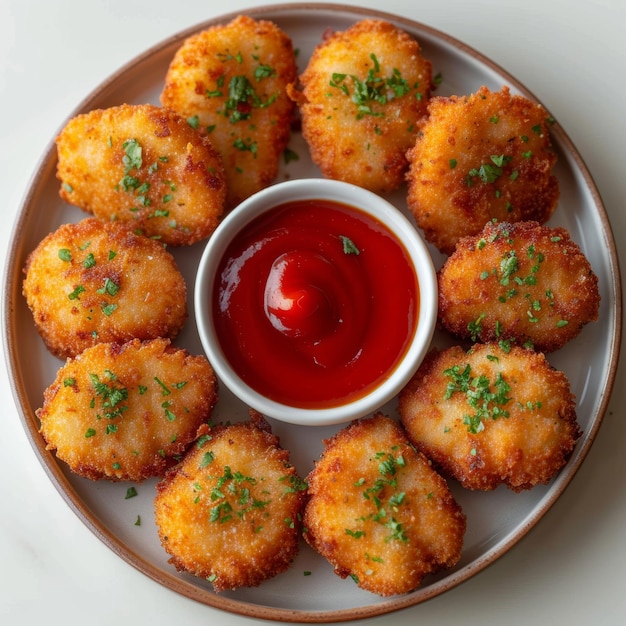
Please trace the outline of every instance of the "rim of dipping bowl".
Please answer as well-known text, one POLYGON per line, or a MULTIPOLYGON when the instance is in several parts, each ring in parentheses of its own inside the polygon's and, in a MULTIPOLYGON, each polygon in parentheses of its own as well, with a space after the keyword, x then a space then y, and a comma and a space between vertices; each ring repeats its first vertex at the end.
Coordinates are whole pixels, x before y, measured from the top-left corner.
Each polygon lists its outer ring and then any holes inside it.
POLYGON ((344 423, 366 416, 380 408, 398 394, 417 370, 429 349, 436 325, 438 298, 436 274, 431 256, 424 241, 406 216, 390 202, 370 191, 352 184, 330 179, 314 178, 292 180, 275 184, 252 195, 226 215, 209 239, 199 262, 194 291, 194 305, 197 328, 203 348, 217 376, 239 400, 267 417, 298 425, 322 426, 344 423), (311 409, 286 405, 267 398, 244 382, 227 361, 215 332, 213 319, 212 298, 216 270, 230 242, 250 221, 282 204, 294 200, 329 200, 347 205, 372 216, 386 226, 404 246, 415 269, 419 292, 419 309, 415 334, 404 356, 388 377, 366 395, 339 406, 311 409))

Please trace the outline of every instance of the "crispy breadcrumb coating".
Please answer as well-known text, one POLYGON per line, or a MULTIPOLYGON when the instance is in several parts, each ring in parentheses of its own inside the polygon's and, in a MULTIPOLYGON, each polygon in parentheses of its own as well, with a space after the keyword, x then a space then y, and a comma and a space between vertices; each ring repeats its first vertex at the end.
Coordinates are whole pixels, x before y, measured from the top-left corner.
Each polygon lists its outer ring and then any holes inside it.
POLYGON ((157 241, 135 234, 122 222, 103 222, 95 218, 87 218, 77 223, 65 224, 44 238, 27 259, 24 270, 23 293, 32 312, 36 326, 48 349, 60 359, 78 355, 85 349, 100 342, 124 342, 134 338, 151 339, 158 337, 174 338, 187 320, 186 283, 172 255, 157 241))
POLYGON ((429 103, 427 116, 421 121, 417 140, 407 154, 410 164, 408 175, 408 205, 427 240, 445 254, 450 254, 461 237, 478 233, 489 220, 510 221, 532 220, 545 223, 555 210, 559 196, 558 182, 552 171, 557 157, 551 146, 548 124, 549 116, 542 107, 519 95, 512 95, 506 85, 500 92, 491 92, 485 86, 468 96, 433 97, 429 103))
POLYGON ((419 586, 424 576, 455 565, 460 557, 466 524, 464 515, 452 496, 444 479, 436 473, 426 458, 412 447, 400 425, 388 417, 378 414, 373 417, 351 423, 326 442, 324 452, 308 477, 310 498, 306 506, 304 520, 306 541, 332 564, 336 574, 343 578, 350 575, 362 589, 384 596, 407 593, 419 586))
POLYGON ((459 337, 482 342, 498 341, 533 346, 538 351, 550 352, 559 349, 576 336, 587 323, 597 320, 600 300, 598 280, 585 256, 564 228, 551 228, 534 222, 502 223, 496 224, 489 222, 479 234, 461 239, 439 272, 439 318, 443 327, 459 337))
POLYGON ((430 61, 423 57, 418 42, 405 32, 386 21, 365 19, 344 31, 331 33, 316 47, 305 70, 298 79, 300 84, 289 87, 289 94, 298 104, 301 115, 303 135, 309 146, 312 158, 326 177, 350 182, 377 192, 391 191, 402 185, 408 164, 405 154, 415 141, 417 121, 424 115, 431 90, 432 72, 430 61))
POLYGON ((182 118, 173 112, 149 104, 139 105, 124 104, 106 109, 98 109, 75 117, 68 122, 57 138, 58 165, 56 174, 61 181, 60 195, 63 199, 104 220, 121 220, 131 222, 134 230, 174 246, 191 244, 208 237, 216 227, 223 212, 226 193, 225 177, 221 158, 207 138, 201 136, 182 118))
POLYGON ((214 427, 192 447, 181 463, 170 471, 158 485, 155 501, 156 524, 163 547, 171 555, 170 562, 180 571, 187 571, 212 583, 216 591, 255 586, 287 569, 297 554, 301 512, 306 487, 289 461, 289 453, 280 447, 278 439, 271 432, 268 424, 261 416, 253 414, 252 421, 214 427))
POLYGON ((145 343, 135 340, 122 344, 100 344, 86 350, 60 368, 55 380, 44 392, 44 405, 35 412, 41 423, 40 431, 49 450, 55 450, 58 458, 66 463, 73 472, 90 479, 141 481, 151 476, 161 476, 205 429, 213 407, 217 401, 217 383, 213 370, 204 356, 191 356, 184 350, 171 346, 169 340, 156 339, 145 343))
POLYGON ((228 186, 227 207, 232 208, 249 196, 271 184, 278 174, 279 161, 288 144, 295 106, 286 95, 286 85, 295 80, 297 69, 292 41, 280 28, 270 21, 254 20, 247 16, 239 16, 227 24, 214 26, 188 38, 177 51, 169 67, 161 97, 163 106, 173 109, 188 120, 202 133, 208 135, 223 158, 228 186))
POLYGON ((566 463, 581 432, 576 420, 575 401, 565 374, 552 368, 542 354, 515 346, 506 351, 495 344, 476 344, 468 352, 457 346, 429 354, 414 377, 400 394, 399 407, 402 422, 413 444, 429 458, 448 476, 455 478, 467 489, 491 491, 502 484, 516 492, 549 482, 566 463))

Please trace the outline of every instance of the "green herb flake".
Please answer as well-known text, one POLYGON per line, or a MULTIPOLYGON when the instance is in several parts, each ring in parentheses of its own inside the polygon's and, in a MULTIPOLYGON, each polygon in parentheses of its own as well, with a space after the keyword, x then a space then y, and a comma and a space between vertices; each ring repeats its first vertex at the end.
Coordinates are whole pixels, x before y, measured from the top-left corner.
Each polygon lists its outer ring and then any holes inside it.
POLYGON ((125 169, 125 174, 127 174, 133 169, 139 169, 142 165, 142 147, 136 139, 132 138, 125 141, 122 146, 124 150, 125 154, 122 159, 125 169))
POLYGON ((65 248, 61 248, 63 249, 59 249, 58 254, 59 259, 66 262, 70 262, 72 259, 72 254, 70 250, 65 248))
POLYGON ((120 286, 111 279, 107 277, 103 287, 97 290, 97 294, 104 295, 106 294, 110 296, 114 296, 119 292, 120 286))
POLYGON ((475 178, 479 178, 484 183, 489 184, 497 181, 503 173, 503 168, 511 159, 511 157, 503 154, 501 155, 490 155, 490 161, 492 162, 482 164, 477 168, 473 168, 469 171, 467 181, 467 186, 472 186, 475 178))
POLYGON ((360 251, 354 243, 348 236, 339 235, 343 245, 343 250, 344 254, 349 255, 359 255, 360 251))
POLYGON ((139 494, 134 486, 132 486, 128 488, 126 492, 125 499, 130 499, 137 496, 139 494))
POLYGON ((258 81, 275 76, 276 74, 276 70, 268 65, 260 65, 254 69, 254 73, 255 79, 258 81))
POLYGON ((205 434, 207 435, 201 435, 196 442, 196 448, 200 448, 206 443, 212 439, 211 435, 205 434))
POLYGON ((203 456, 200 462, 200 468, 203 468, 207 466, 212 463, 214 459, 214 455, 213 451, 207 451, 203 456))
POLYGON ((464 394, 470 407, 474 410, 473 414, 468 413, 464 417, 463 423, 467 425, 469 433, 478 434, 484 430, 484 420, 489 419, 495 420, 501 417, 509 417, 509 412, 503 408, 511 399, 508 395, 510 387, 499 371, 492 385, 488 377, 484 375, 473 376, 471 370, 470 364, 464 366, 456 365, 447 369, 442 373, 450 379, 447 386, 444 398, 449 399, 453 394, 458 393, 464 394))
POLYGON ((245 75, 236 75, 231 78, 228 85, 228 96, 222 113, 228 118, 231 123, 236 123, 240 121, 250 119, 252 108, 266 108, 275 102, 277 95, 275 94, 270 96, 264 102, 256 92, 253 86, 245 75))
POLYGON ((161 392, 163 396, 167 396, 171 394, 171 391, 164 382, 163 382, 156 376, 155 375, 154 379, 157 384, 161 387, 161 392))
POLYGON ((83 285, 77 285, 73 291, 69 294, 68 293, 68 298, 71 300, 78 300, 80 295, 80 294, 85 292, 85 289, 83 285))
POLYGON ((284 164, 288 164, 294 161, 298 161, 299 160, 299 156, 296 152, 291 149, 288 148, 284 150, 283 154, 284 164))

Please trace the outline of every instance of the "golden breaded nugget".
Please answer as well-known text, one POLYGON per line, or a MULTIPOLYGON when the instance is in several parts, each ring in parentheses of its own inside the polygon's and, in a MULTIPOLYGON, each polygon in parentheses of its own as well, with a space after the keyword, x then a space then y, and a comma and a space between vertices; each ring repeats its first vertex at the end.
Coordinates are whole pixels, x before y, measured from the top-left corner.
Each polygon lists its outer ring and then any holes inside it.
POLYGON ((102 222, 95 218, 85 218, 82 222, 63 225, 43 239, 26 260, 23 293, 32 312, 37 329, 51 352, 61 358, 77 355, 85 349, 100 342, 124 342, 134 338, 145 339, 176 336, 187 318, 186 284, 171 254, 158 242, 135 234, 124 224, 117 222, 102 222))
POLYGON ((155 501, 156 522, 162 545, 171 556, 170 561, 179 571, 187 571, 212 583, 216 591, 255 586, 287 569, 297 554, 301 512, 306 487, 289 461, 289 453, 281 447, 264 419, 253 412, 251 421, 213 427, 206 436, 202 436, 177 467, 171 469, 158 485, 155 501))
POLYGON ((272 183, 277 176, 279 160, 289 142, 294 106, 286 94, 286 85, 295 80, 297 69, 292 41, 280 28, 270 21, 261 20, 257 21, 247 16, 239 16, 228 24, 214 26, 186 39, 175 55, 169 67, 161 97, 161 103, 184 117, 202 133, 207 134, 223 158, 228 186, 227 207, 232 208, 244 199, 272 183))
POLYGON ((578 335, 585 324, 597 320, 600 300, 598 280, 585 256, 564 228, 552 228, 533 222, 503 223, 495 224, 490 221, 478 235, 461 239, 439 272, 439 318, 443 327, 461 338, 484 342, 497 341, 532 346, 538 351, 555 351, 578 335))
POLYGON ((444 479, 436 473, 426 458, 412 447, 399 424, 386 416, 378 415, 352 423, 325 442, 324 452, 307 478, 310 498, 304 510, 305 540, 332 564, 336 574, 343 578, 350 575, 362 589, 384 596, 406 593, 416 588, 427 574, 455 565, 460 558, 466 525, 464 514, 453 498, 444 479))
POLYGON ((556 208, 559 195, 558 181, 552 172, 557 157, 551 146, 548 127, 548 114, 542 107, 519 95, 512 95, 505 85, 500 92, 492 92, 483 86, 476 93, 466 96, 434 97, 429 102, 428 115, 421 121, 417 140, 407 154, 410 164, 408 175, 408 205, 427 240, 446 254, 450 254, 461 237, 478 233, 489 220, 510 221, 532 220, 545 223, 556 208))
POLYGON ((86 350, 74 359, 69 359, 59 371, 55 380, 44 392, 44 404, 36 413, 41 423, 40 431, 50 450, 56 450, 57 457, 66 463, 73 472, 90 479, 99 479, 140 481, 152 476, 161 476, 204 430, 217 399, 217 380, 205 356, 190 356, 185 350, 174 348, 166 339, 156 339, 148 342, 132 341, 125 344, 100 344, 86 350))
POLYGON ((288 93, 298 103, 301 114, 303 135, 310 148, 312 158, 326 177, 350 182, 377 192, 386 192, 398 188, 403 182, 408 163, 405 153, 415 142, 417 121, 425 114, 431 88, 432 75, 431 62, 423 58, 418 42, 405 32, 386 21, 365 19, 344 31, 332 33, 314 50, 307 67, 300 77, 300 86, 291 86, 288 93))
POLYGON ((175 246, 191 244, 208 237, 216 227, 223 212, 226 194, 226 184, 221 158, 207 138, 201 136, 183 119, 173 112, 151 105, 131 105, 125 104, 80 115, 70 120, 57 138, 58 165, 57 176, 62 182, 60 194, 63 199, 104 220, 121 220, 131 222, 135 231, 175 246))
POLYGON ((516 492, 549 482, 566 463, 581 433, 576 421, 575 402, 565 374, 553 369, 542 354, 515 346, 506 351, 495 344, 477 344, 468 352, 458 346, 429 354, 414 377, 400 394, 399 406, 402 422, 413 444, 438 466, 448 476, 455 478, 467 489, 491 491, 502 484, 516 492))

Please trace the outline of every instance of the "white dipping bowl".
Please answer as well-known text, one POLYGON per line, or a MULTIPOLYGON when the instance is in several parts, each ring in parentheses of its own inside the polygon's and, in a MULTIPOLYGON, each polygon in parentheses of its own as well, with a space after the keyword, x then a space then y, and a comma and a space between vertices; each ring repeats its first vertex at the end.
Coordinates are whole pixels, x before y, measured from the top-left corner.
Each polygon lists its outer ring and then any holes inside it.
POLYGON ((244 201, 225 217, 208 241, 199 264, 194 291, 195 315, 199 336, 206 354, 220 381, 242 402, 266 416, 293 424, 311 426, 323 426, 343 423, 366 416, 380 408, 398 394, 417 370, 430 346, 435 328, 437 316, 438 296, 436 273, 426 245, 415 227, 400 210, 378 195, 354 185, 329 179, 315 178, 293 180, 276 184, 257 193, 244 201), (211 301, 218 267, 230 243, 250 221, 282 204, 302 200, 328 200, 353 207, 381 222, 403 245, 414 268, 419 288, 419 309, 415 333, 411 343, 401 360, 378 385, 365 395, 331 408, 304 408, 283 404, 267 397, 244 382, 228 361, 216 335, 211 301))

